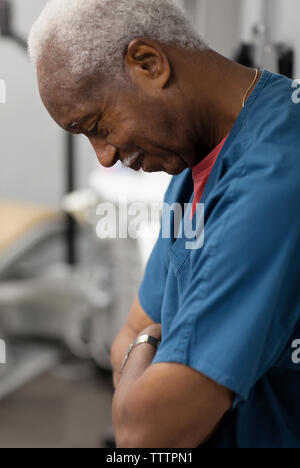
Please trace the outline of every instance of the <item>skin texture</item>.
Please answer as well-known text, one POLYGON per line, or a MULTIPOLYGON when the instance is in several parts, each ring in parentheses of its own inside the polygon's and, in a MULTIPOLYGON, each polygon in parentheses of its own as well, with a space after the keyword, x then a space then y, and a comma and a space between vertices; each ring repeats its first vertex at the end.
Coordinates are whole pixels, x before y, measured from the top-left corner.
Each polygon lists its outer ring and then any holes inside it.
POLYGON ((114 373, 115 392, 112 411, 116 440, 118 448, 195 448, 206 441, 212 436, 226 412, 230 409, 233 399, 232 393, 227 389, 218 385, 200 373, 188 367, 174 363, 163 363, 151 365, 156 353, 155 347, 147 344, 140 344, 132 352, 121 376, 119 370, 128 346, 138 336, 148 334, 161 340, 161 326, 151 321, 136 299, 127 322, 116 339, 112 349, 112 361, 114 373), (136 334, 136 330, 143 326, 147 326, 136 334))
POLYGON ((135 39, 129 46, 124 61, 124 75, 120 77, 109 77, 98 74, 82 78, 73 77, 69 72, 67 54, 62 51, 55 52, 50 48, 38 65, 38 78, 41 97, 50 114, 61 127, 74 133, 83 133, 88 137, 96 152, 99 162, 105 167, 111 167, 119 160, 123 161, 134 153, 142 153, 142 160, 132 168, 139 170, 142 163, 142 169, 148 172, 163 171, 175 175, 198 164, 226 135, 232 127, 241 109, 243 97, 255 75, 253 70, 237 65, 211 50, 204 52, 189 52, 180 50, 173 46, 160 44, 144 39, 135 39), (76 126, 72 127, 72 122, 78 122, 76 126))
POLYGON ((136 298, 129 314, 126 322, 124 326, 119 333, 115 340, 111 349, 111 362, 113 370, 113 379, 115 389, 118 385, 121 377, 120 369, 125 355, 129 345, 135 340, 142 330, 150 326, 155 324, 148 316, 143 310, 139 302, 138 298, 136 298))
MULTIPOLYGON (((241 66, 223 57, 211 50, 205 52, 180 50, 171 45, 160 44, 143 38, 137 38, 130 43, 124 58, 124 75, 117 77, 102 76, 100 72, 91 76, 78 78, 71 75, 68 66, 68 53, 63 50, 54 50, 50 44, 38 65, 38 80, 41 97, 52 118, 65 130, 86 135, 95 149, 99 162, 106 167, 111 167, 119 160, 123 162, 134 153, 140 156, 132 162, 132 169, 150 172, 164 171, 174 175, 196 165, 229 133, 241 110, 243 98, 255 76, 255 71, 241 66)), ((164 363, 151 365, 156 352, 155 348, 147 344, 140 345, 134 349, 121 376, 120 371, 122 361, 128 346, 140 334, 150 334, 161 339, 161 326, 153 323, 136 299, 126 323, 113 344, 111 358, 114 374, 115 394, 113 404, 113 421, 118 448, 148 447, 159 448, 197 447, 211 437, 226 412, 230 409, 233 399, 232 393, 191 368, 175 363, 164 363)))

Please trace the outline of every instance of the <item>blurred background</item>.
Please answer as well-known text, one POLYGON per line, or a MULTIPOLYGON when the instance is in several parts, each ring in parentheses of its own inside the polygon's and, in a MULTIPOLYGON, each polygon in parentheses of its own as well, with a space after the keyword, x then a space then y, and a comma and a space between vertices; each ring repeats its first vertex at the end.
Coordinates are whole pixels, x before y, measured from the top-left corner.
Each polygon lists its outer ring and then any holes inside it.
MULTIPOLYGON (((0 286, 0 335, 2 354, 0 368, 0 447, 103 447, 112 443, 110 432, 112 389, 109 350, 113 340, 125 321, 159 229, 159 219, 149 234, 139 239, 104 240, 97 236, 95 227, 97 223, 96 208, 99 203, 109 201, 115 204, 118 214, 127 207, 119 206, 119 193, 123 202, 161 203, 170 179, 166 174, 149 175, 133 173, 118 166, 109 170, 99 167, 92 149, 85 137, 69 137, 50 119, 39 98, 34 69, 27 60, 26 39, 31 26, 47 0, 0 0, 0 286)), ((295 78, 300 77, 300 30, 298 26, 300 2, 296 0, 179 0, 200 31, 217 51, 246 65, 265 68, 295 78)))

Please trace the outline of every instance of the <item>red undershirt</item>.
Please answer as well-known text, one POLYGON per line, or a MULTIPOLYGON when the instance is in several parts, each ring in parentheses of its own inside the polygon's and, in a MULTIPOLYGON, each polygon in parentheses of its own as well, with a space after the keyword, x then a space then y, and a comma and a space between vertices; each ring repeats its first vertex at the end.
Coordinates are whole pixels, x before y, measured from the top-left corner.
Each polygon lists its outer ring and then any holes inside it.
POLYGON ((194 192, 194 197, 192 211, 192 216, 194 216, 197 208, 197 204, 199 204, 203 195, 203 193, 211 172, 224 145, 228 137, 228 134, 211 153, 203 160, 199 164, 193 168, 194 192))

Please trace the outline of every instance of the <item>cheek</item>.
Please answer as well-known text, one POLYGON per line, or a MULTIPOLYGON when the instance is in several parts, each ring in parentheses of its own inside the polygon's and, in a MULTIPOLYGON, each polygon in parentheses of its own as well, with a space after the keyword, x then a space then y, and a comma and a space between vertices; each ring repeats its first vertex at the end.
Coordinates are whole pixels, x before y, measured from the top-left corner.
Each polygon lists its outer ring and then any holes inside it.
POLYGON ((156 113, 154 109, 150 105, 143 107, 143 111, 138 110, 131 115, 127 122, 124 122, 124 129, 131 139, 134 140, 137 146, 148 145, 154 148, 157 147, 162 147, 167 138, 170 133, 170 129, 161 113, 156 113))
MULTIPOLYGON (((135 109, 131 112, 124 112, 120 112, 114 116, 116 124, 112 126, 112 132, 107 141, 112 145, 124 150, 141 149, 147 153, 160 154, 162 149, 170 153, 177 153, 181 152, 182 137, 181 133, 182 129, 176 126, 176 120, 161 109, 160 112, 152 104, 144 105, 142 113, 139 109, 135 109)), ((158 163, 153 161, 156 167, 158 163)))
POLYGON ((133 125, 128 125, 122 124, 124 125, 118 125, 110 134, 107 139, 108 142, 112 145, 124 150, 128 149, 136 147, 134 143, 135 139, 135 132, 132 126, 133 125))

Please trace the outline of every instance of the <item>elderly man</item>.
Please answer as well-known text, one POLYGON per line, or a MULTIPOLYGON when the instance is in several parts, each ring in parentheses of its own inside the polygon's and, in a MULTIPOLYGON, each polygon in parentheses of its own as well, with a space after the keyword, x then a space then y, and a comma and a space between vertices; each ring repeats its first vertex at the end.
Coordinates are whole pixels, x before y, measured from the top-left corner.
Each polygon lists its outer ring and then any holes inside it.
POLYGON ((186 235, 177 236, 173 228, 170 238, 160 235, 148 264, 144 280, 127 322, 115 341, 112 350, 115 390, 113 405, 113 420, 118 447, 300 447, 300 403, 298 397, 300 381, 300 366, 294 358, 300 336, 300 223, 298 210, 300 193, 300 108, 292 100, 292 82, 281 76, 240 66, 211 50, 194 29, 179 8, 170 0, 51 0, 33 27, 29 41, 30 54, 37 67, 39 87, 42 100, 54 120, 65 130, 88 137, 102 166, 111 167, 119 160, 137 171, 164 171, 174 176, 165 198, 166 203, 193 204, 193 212, 187 211, 182 220, 184 224, 195 224, 195 212, 200 201, 205 205, 205 243, 189 250, 186 235))

